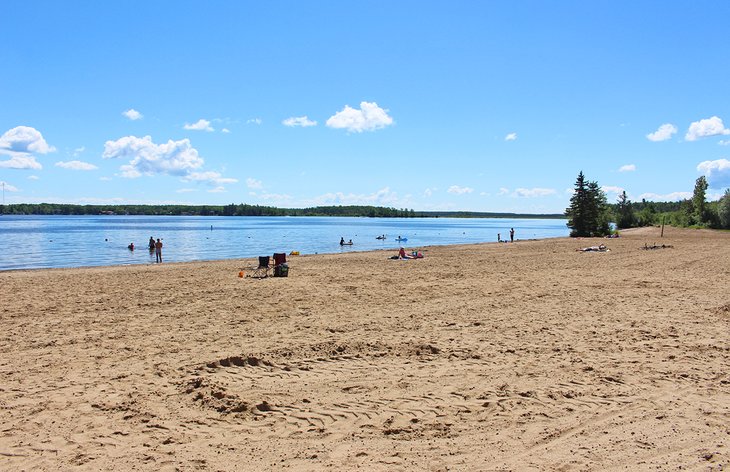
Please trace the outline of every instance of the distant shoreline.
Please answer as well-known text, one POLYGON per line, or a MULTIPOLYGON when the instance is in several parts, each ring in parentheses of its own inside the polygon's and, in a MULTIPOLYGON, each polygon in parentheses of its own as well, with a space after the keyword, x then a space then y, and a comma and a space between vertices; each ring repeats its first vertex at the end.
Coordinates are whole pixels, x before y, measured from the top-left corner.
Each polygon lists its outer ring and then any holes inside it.
POLYGON ((566 215, 557 213, 539 214, 499 212, 451 211, 418 211, 411 209, 401 209, 371 206, 322 206, 306 208, 282 208, 243 204, 217 205, 73 205, 49 203, 31 204, 19 204, 0 205, 0 215, 13 215, 68 216, 77 215, 142 216, 289 216, 346 217, 420 218, 480 218, 545 219, 564 219, 566 215))

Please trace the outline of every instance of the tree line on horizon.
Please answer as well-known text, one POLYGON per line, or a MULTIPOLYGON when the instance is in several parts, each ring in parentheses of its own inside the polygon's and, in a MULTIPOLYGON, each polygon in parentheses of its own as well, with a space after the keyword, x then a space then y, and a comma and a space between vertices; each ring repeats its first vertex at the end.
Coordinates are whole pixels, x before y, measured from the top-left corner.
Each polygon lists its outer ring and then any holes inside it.
POLYGON ((0 214, 31 215, 128 215, 177 216, 311 216, 405 218, 424 217, 434 217, 469 218, 480 217, 503 218, 526 218, 530 217, 553 218, 564 218, 564 214, 529 214, 497 212, 435 211, 418 211, 404 208, 400 209, 384 207, 351 205, 347 206, 322 206, 299 209, 244 204, 214 205, 84 205, 41 203, 39 204, 22 204, 0 205, 0 214))
POLYGON ((573 196, 565 213, 568 218, 568 226, 571 230, 570 235, 574 237, 607 236, 614 231, 612 224, 618 229, 666 224, 674 226, 721 229, 730 229, 730 189, 726 189, 725 193, 718 201, 706 202, 707 180, 703 175, 696 180, 692 198, 674 202, 649 202, 644 199, 640 202, 631 202, 624 191, 620 194, 616 203, 609 205, 605 194, 596 181, 588 181, 581 170, 576 180, 573 196))

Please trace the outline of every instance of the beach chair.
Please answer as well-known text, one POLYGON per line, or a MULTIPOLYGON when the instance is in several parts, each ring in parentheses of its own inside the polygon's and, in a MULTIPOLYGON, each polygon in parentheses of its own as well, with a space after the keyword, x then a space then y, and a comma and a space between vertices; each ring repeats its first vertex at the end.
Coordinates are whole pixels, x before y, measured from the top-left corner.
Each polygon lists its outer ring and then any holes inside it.
POLYGON ((273 256, 274 262, 273 273, 274 277, 288 277, 288 265, 286 261, 286 253, 274 253, 273 256))
POLYGON ((259 256, 258 259, 259 262, 257 267, 253 267, 246 269, 247 277, 258 278, 263 278, 268 277, 270 268, 269 263, 270 259, 269 256, 259 256))

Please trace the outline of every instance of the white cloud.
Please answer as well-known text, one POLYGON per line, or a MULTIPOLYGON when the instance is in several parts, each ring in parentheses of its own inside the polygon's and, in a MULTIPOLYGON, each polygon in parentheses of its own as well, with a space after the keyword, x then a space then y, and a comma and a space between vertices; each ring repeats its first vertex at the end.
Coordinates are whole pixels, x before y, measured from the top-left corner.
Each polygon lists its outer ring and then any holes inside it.
POLYGON ((138 111, 134 109, 130 109, 123 112, 121 114, 130 120, 134 121, 139 120, 143 118, 143 115, 138 111))
POLYGON ((251 118, 253 119, 248 119, 246 122, 246 124, 250 124, 261 125, 262 123, 262 119, 260 118, 251 118))
POLYGON ((85 146, 81 146, 81 147, 74 149, 73 153, 73 157, 77 157, 82 153, 85 151, 85 146))
POLYGON ((692 192, 674 192, 672 193, 666 194, 646 193, 639 195, 638 199, 641 200, 645 199, 648 201, 676 201, 688 199, 692 198, 693 195, 692 192))
POLYGON ((725 146, 730 145, 730 140, 721 140, 717 143, 720 145, 721 145, 725 146))
POLYGON ((112 178, 107 176, 103 176, 98 179, 101 181, 111 181, 112 179, 112 178))
POLYGON ((719 188, 730 187, 730 160, 726 159, 720 159, 712 161, 703 161, 697 166, 697 170, 703 173, 707 179, 709 187, 714 188, 719 188))
POLYGON ((218 186, 214 188, 209 190, 208 189, 208 193, 223 193, 226 191, 224 187, 222 186, 218 186))
POLYGON ((247 178, 246 181, 246 186, 251 189, 262 189, 263 185, 261 181, 251 178, 247 178))
POLYGON ((426 188, 423 193, 425 197, 431 197, 433 193, 433 189, 429 188, 426 188))
POLYGON ((714 116, 708 119, 704 119, 691 123, 685 137, 686 141, 694 141, 700 138, 721 135, 730 135, 730 129, 726 129, 721 118, 714 116))
POLYGON ((624 165, 619 168, 619 172, 632 172, 636 170, 636 166, 633 164, 626 164, 628 165, 624 165))
POLYGON ((230 131, 228 128, 223 128, 222 130, 221 128, 221 133, 227 134, 231 132, 230 131))
POLYGON ((204 161, 198 154, 197 150, 192 147, 188 139, 177 141, 170 140, 165 144, 155 144, 149 135, 142 138, 134 136, 127 136, 114 141, 106 141, 102 157, 106 159, 130 159, 129 163, 120 167, 123 177, 134 178, 144 175, 164 174, 179 176, 186 176, 203 165, 204 161))
POLYGON ((38 180, 41 178, 35 175, 31 175, 27 177, 27 179, 32 180, 38 180))
POLYGON ((306 115, 299 117, 291 117, 286 119, 282 121, 282 124, 289 127, 309 127, 318 125, 316 121, 309 120, 306 115))
POLYGON ((604 192, 609 193, 618 194, 622 193, 625 189, 621 187, 617 186, 602 186, 601 188, 604 192))
POLYGON ((282 204, 286 204, 292 201, 292 197, 290 195, 286 194, 264 193, 259 196, 260 199, 263 200, 281 205, 282 204))
POLYGON ((388 110, 380 108, 374 101, 373 103, 362 101, 359 110, 346 105, 343 110, 338 112, 327 120, 326 125, 331 128, 340 129, 345 129, 351 132, 373 131, 393 124, 393 119, 387 114, 388 110))
POLYGON ((176 189, 176 193, 186 193, 197 192, 197 189, 189 188, 182 188, 177 190, 176 189))
POLYGON ((517 134, 516 132, 512 132, 512 133, 507 134, 504 139, 506 141, 513 141, 517 140, 517 134))
POLYGON ((310 201, 306 202, 306 206, 339 205, 368 205, 391 206, 401 206, 396 193, 391 191, 388 186, 370 195, 356 194, 345 194, 341 192, 329 193, 319 196, 310 201))
POLYGON ((517 197, 529 198, 542 197, 555 194, 557 192, 553 189, 543 188, 534 188, 530 189, 522 188, 518 188, 514 191, 513 195, 517 197))
POLYGON ((472 193, 475 189, 468 187, 461 187, 457 185, 453 185, 448 188, 447 192, 452 194, 456 194, 459 195, 472 193))
POLYGON ((10 159, 4 161, 0 161, 0 168, 23 169, 33 169, 38 170, 42 169, 42 165, 36 161, 34 157, 29 155, 19 155, 21 154, 12 156, 10 159))
POLYGON ((647 134, 645 137, 651 141, 658 142, 667 140, 671 138, 673 134, 677 133, 678 130, 676 126, 670 123, 666 123, 661 125, 658 130, 653 133, 647 134))
POLYGON ((204 119, 199 119, 196 123, 190 124, 186 123, 183 128, 186 130, 205 131, 210 132, 214 131, 214 128, 210 126, 211 122, 204 119))
POLYGON ((67 161, 66 162, 62 161, 56 162, 55 166, 67 169, 74 170, 79 170, 86 171, 95 170, 99 168, 91 163, 84 162, 77 160, 67 161))
POLYGON ((213 171, 207 171, 205 172, 191 172, 182 178, 183 181, 188 182, 192 181, 197 182, 203 182, 211 184, 215 184, 219 185, 222 184, 235 183, 239 181, 234 178, 227 178, 223 177, 220 173, 213 171))
POLYGON ((498 190, 500 191, 496 194, 499 196, 509 194, 509 189, 504 187, 502 187, 498 190))
POLYGON ((18 192, 19 190, 18 188, 4 181, 0 181, 0 185, 5 190, 3 191, 12 192, 18 192))
POLYGON ((56 151, 55 147, 49 145, 45 140, 40 132, 34 128, 25 126, 19 126, 5 132, 0 138, 0 153, 13 155, 14 153, 27 154, 35 153, 44 154, 56 151))

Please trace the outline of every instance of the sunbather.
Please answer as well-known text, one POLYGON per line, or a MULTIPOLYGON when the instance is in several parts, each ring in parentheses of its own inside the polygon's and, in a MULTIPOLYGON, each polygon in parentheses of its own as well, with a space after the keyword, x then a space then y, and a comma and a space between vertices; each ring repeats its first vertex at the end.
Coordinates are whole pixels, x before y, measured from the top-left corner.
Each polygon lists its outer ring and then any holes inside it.
POLYGON ((593 246, 582 248, 576 249, 576 251, 587 252, 603 252, 608 251, 608 248, 603 244, 601 244, 597 246, 593 246))

